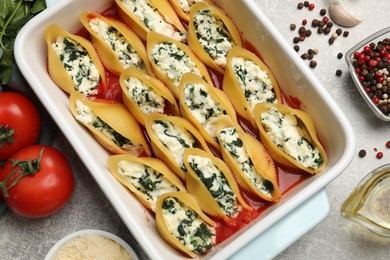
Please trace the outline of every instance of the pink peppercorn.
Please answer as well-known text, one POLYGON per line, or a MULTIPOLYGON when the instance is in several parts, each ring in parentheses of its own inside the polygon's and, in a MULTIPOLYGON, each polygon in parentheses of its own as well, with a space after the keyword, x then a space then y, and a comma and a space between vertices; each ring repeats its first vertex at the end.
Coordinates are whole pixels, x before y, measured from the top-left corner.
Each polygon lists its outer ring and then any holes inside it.
POLYGON ((376 156, 376 158, 380 159, 383 158, 383 153, 382 152, 378 152, 376 156))
POLYGON ((371 50, 372 49, 368 46, 364 46, 363 50, 365 53, 369 53, 371 50))
POLYGON ((308 8, 309 10, 313 10, 315 7, 316 6, 312 3, 310 4, 309 4, 308 8))

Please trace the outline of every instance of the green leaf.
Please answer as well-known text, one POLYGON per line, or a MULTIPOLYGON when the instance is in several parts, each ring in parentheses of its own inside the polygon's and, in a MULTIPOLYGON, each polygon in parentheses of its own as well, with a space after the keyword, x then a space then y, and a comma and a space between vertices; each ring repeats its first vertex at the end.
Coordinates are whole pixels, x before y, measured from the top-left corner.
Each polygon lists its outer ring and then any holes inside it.
POLYGON ((31 14, 37 14, 45 9, 46 9, 46 4, 45 0, 37 0, 32 7, 30 11, 31 14))
MULTIPOLYGON (((5 20, 5 19, 12 11, 15 5, 15 0, 1 0, 0 3, 0 17, 5 20)), ((0 23, 3 24, 5 23, 0 23)))
POLYGON ((6 35, 9 37, 15 38, 20 29, 34 16, 32 14, 28 14, 26 15, 25 15, 16 20, 13 20, 13 21, 8 27, 6 31, 6 35))

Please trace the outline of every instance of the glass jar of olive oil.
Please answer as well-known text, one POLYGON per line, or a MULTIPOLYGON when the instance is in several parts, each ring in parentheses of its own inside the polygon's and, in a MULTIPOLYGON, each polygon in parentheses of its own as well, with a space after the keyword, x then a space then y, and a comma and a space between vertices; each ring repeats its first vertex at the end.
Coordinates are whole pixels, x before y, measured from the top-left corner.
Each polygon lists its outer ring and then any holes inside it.
POLYGON ((365 176, 342 205, 341 208, 341 214, 345 217, 363 225, 371 231, 378 235, 386 237, 390 237, 390 164, 387 164, 375 169, 365 176))

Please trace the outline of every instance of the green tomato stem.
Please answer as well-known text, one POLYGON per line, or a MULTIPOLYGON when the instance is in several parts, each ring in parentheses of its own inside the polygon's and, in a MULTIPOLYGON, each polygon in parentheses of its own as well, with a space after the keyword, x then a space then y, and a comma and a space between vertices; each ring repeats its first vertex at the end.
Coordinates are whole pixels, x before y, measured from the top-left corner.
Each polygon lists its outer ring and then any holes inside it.
POLYGON ((0 149, 6 141, 7 143, 12 144, 13 144, 14 141, 13 136, 15 132, 15 130, 11 128, 8 127, 8 125, 4 126, 5 125, 0 125, 0 149))

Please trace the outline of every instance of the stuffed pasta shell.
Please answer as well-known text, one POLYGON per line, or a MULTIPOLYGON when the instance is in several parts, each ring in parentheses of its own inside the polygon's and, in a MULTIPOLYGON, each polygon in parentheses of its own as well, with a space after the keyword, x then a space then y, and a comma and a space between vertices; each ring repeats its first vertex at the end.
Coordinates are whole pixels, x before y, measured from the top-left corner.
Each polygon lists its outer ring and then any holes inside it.
POLYGON ((226 57, 230 49, 236 46, 242 47, 242 41, 238 30, 233 22, 223 13, 218 9, 206 3, 200 2, 192 6, 190 13, 190 18, 188 30, 188 43, 193 52, 197 54, 204 63, 223 75, 226 65, 226 57))
POLYGON ((107 164, 109 169, 112 174, 120 183, 128 188, 145 207, 155 212, 158 197, 165 193, 181 191, 185 191, 185 188, 179 178, 173 173, 169 169, 165 164, 156 158, 142 157, 137 157, 130 155, 112 155, 107 160, 107 164))
POLYGON ((309 115, 305 112, 301 110, 291 108, 285 105, 279 104, 259 104, 255 106, 255 119, 260 132, 260 137, 263 143, 267 148, 274 160, 284 165, 295 168, 301 169, 309 173, 314 174, 319 172, 327 165, 327 155, 317 136, 314 123, 309 115))
POLYGON ((118 7, 118 12, 120 16, 138 35, 143 41, 146 41, 148 32, 153 31, 182 42, 186 42, 186 31, 173 9, 167 0, 115 0, 118 7))
POLYGON ((154 112, 159 113, 163 113, 178 116, 180 115, 179 107, 172 93, 165 86, 161 81, 146 74, 141 70, 134 68, 124 70, 120 77, 119 81, 122 91, 122 98, 124 103, 140 124, 145 125, 146 116, 149 114, 154 112))
POLYGON ((225 94, 220 90, 210 85, 199 77, 193 74, 187 73, 182 78, 179 89, 179 102, 182 115, 192 123, 199 131, 203 136, 207 142, 215 148, 219 149, 219 145, 216 138, 216 124, 220 117, 228 117, 234 121, 237 121, 236 114, 233 107, 225 94))
POLYGON ((142 42, 135 33, 128 28, 127 26, 116 20, 107 18, 97 13, 85 12, 81 16, 80 20, 91 36, 92 41, 104 65, 109 71, 118 76, 119 76, 121 72, 127 68, 135 67, 145 71, 150 74, 153 72, 146 54, 146 49, 142 42))
POLYGON ((223 219, 227 222, 229 222, 231 218, 235 218, 243 208, 252 211, 253 209, 245 202, 241 196, 240 191, 236 183, 232 174, 227 166, 223 161, 209 153, 195 148, 187 148, 184 152, 184 163, 188 171, 186 182, 187 191, 195 197, 203 211, 208 214, 223 219))
POLYGON ((199 148, 209 152, 211 152, 202 136, 190 122, 183 118, 174 116, 169 116, 157 113, 150 113, 146 119, 146 130, 151 141, 152 149, 156 156, 167 164, 173 172, 177 174, 182 180, 185 180, 187 171, 183 160, 184 148, 199 148))
POLYGON ((277 172, 273 160, 264 147, 258 140, 246 133, 236 124, 226 118, 221 118, 217 126, 218 139, 220 144, 223 158, 233 173, 239 186, 244 190, 256 196, 268 201, 275 202, 279 201, 281 197, 280 189, 277 183, 277 172))
POLYGON ((204 2, 211 3, 210 0, 169 0, 169 1, 179 17, 181 19, 188 23, 189 19, 189 16, 190 10, 193 5, 198 2, 204 2))
POLYGON ((136 156, 143 155, 151 156, 151 151, 138 123, 128 111, 123 104, 108 102, 93 101, 78 92, 74 91, 70 97, 70 110, 75 119, 86 127, 102 146, 106 148, 110 152, 114 154, 131 154, 136 156))
POLYGON ((188 256, 195 258, 205 254, 212 250, 216 242, 216 223, 213 221, 203 213, 196 201, 189 193, 183 192, 165 193, 159 197, 156 207, 156 219, 157 229, 162 238, 172 246, 188 256))
POLYGON ((45 30, 45 36, 48 52, 48 73, 55 83, 64 91, 69 94, 75 90, 87 96, 96 95, 106 86, 106 77, 105 70, 91 42, 82 37, 68 33, 56 24, 51 24, 45 30))
POLYGON ((192 73, 206 80, 209 84, 213 84, 206 67, 191 50, 188 46, 163 35, 153 32, 148 33, 147 48, 148 56, 155 74, 159 79, 165 83, 174 95, 176 98, 178 95, 178 90, 182 76, 186 73, 192 73))
POLYGON ((227 56, 227 61, 223 84, 223 89, 227 94, 238 114, 256 127, 253 115, 255 105, 259 103, 281 103, 282 100, 280 92, 279 86, 273 74, 267 66, 254 54, 240 47, 234 47, 229 52, 227 56))

